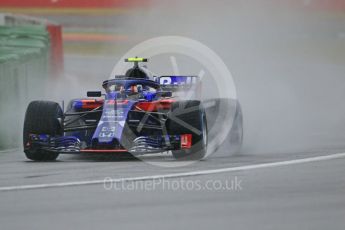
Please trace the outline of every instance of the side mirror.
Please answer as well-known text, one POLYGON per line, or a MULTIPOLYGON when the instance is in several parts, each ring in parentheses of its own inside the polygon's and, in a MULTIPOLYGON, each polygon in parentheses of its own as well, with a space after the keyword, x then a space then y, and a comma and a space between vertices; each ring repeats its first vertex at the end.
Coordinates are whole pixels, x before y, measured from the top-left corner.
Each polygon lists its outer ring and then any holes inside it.
POLYGON ((87 97, 101 97, 102 96, 102 92, 100 91, 88 91, 87 93, 87 97))

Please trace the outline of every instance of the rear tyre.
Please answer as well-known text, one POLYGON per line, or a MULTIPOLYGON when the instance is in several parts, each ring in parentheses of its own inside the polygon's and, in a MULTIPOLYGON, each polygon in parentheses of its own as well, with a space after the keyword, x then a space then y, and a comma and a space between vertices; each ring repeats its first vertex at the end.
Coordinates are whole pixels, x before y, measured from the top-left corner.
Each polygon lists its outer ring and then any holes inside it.
POLYGON ((172 150, 172 154, 175 159, 180 160, 200 160, 204 158, 207 152, 207 124, 206 115, 203 107, 200 101, 194 101, 182 101, 174 103, 172 106, 168 121, 168 131, 170 135, 192 134, 192 145, 190 149, 186 149, 172 150))
POLYGON ((58 157, 59 153, 54 153, 46 151, 40 149, 28 148, 27 145, 29 141, 29 134, 46 134, 52 136, 60 136, 64 133, 61 124, 61 120, 63 116, 62 110, 58 103, 47 101, 34 101, 29 104, 25 116, 23 134, 23 139, 24 151, 27 158, 31 160, 38 161, 53 161, 58 157))
POLYGON ((241 106, 239 102, 237 102, 236 107, 236 111, 233 123, 233 125, 230 132, 230 151, 232 154, 236 154, 240 152, 242 146, 243 140, 243 116, 241 106))

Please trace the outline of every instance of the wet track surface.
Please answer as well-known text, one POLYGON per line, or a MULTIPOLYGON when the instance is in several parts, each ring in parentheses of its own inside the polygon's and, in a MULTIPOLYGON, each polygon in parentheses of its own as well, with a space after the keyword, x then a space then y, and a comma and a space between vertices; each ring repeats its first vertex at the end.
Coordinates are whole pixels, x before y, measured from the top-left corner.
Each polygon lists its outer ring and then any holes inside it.
MULTIPOLYGON (((248 170, 246 166, 328 156, 345 152, 345 107, 343 101, 345 89, 344 72, 344 17, 334 17, 292 12, 274 13, 258 4, 250 17, 251 7, 240 6, 227 16, 209 19, 214 13, 202 18, 198 16, 208 13, 208 9, 200 12, 196 9, 190 13, 189 22, 185 17, 182 9, 175 17, 176 9, 159 13, 152 12, 144 14, 146 26, 130 31, 130 35, 146 32, 152 37, 160 35, 175 34, 198 38, 219 53, 233 73, 244 115, 244 148, 240 154, 233 155, 228 152, 229 144, 225 142, 218 151, 205 160, 183 167, 162 168, 138 160, 116 159, 109 157, 60 155, 57 162, 29 162, 20 149, 0 153, 0 229, 59 229, 63 228, 104 229, 306 229, 343 229, 345 225, 345 157, 332 158, 273 167, 265 167, 248 170), (105 189, 102 183, 88 185, 2 191, 1 189, 15 186, 94 181, 101 181, 108 177, 115 179, 171 174, 238 167, 237 171, 167 179, 169 185, 182 179, 203 184, 213 181, 241 180, 240 190, 170 189, 159 187, 153 189, 105 189), (156 22, 153 18, 164 13, 164 20, 156 22), (167 23, 169 17, 176 19, 172 24, 167 23), (224 22, 230 22, 222 29, 224 22), (192 29, 188 26, 200 25, 192 29)), ((76 97, 88 90, 98 90, 101 81, 107 78, 118 57, 102 57, 67 55, 65 59, 67 73, 63 82, 54 86, 59 100, 76 97)), ((72 17, 60 18, 55 15, 52 19, 68 24, 73 21, 84 26, 84 18, 72 17)), ((92 26, 106 25, 111 26, 116 17, 93 20, 92 26)), ((145 157, 158 162, 162 158, 174 164, 172 157, 163 155, 145 157)), ((219 11, 219 15, 227 15, 232 6, 219 11)), ((127 33, 126 26, 122 26, 120 33, 127 33)), ((132 181, 123 183, 131 186, 132 181)))
MULTIPOLYGON (((15 229, 21 227, 29 227, 37 229, 59 229, 70 226, 87 229, 100 228, 124 228, 128 229, 157 228, 175 229, 179 227, 189 226, 193 229, 208 229, 215 225, 219 229, 227 229, 231 226, 237 229, 249 229, 259 225, 269 229, 298 229, 302 228, 323 229, 330 226, 334 229, 342 229, 345 223, 343 217, 345 213, 345 180, 343 176, 345 169, 345 158, 276 167, 200 176, 186 177, 183 180, 204 184, 208 181, 240 180, 240 186, 237 190, 175 189, 159 186, 154 189, 116 189, 106 190, 102 184, 53 188, 6 191, 0 192, 0 217, 3 229, 15 229)), ((78 181, 102 180, 106 177, 121 178, 155 175, 249 165, 326 155, 326 153, 292 154, 271 154, 258 156, 252 155, 227 156, 226 151, 220 150, 217 154, 204 161, 186 167, 169 169, 156 167, 140 161, 116 160, 101 160, 97 157, 62 156, 58 162, 40 163, 27 161, 19 150, 1 154, 0 187, 78 181)), ((166 183, 173 183, 183 178, 168 179, 166 183)))
MULTIPOLYGON (((232 172, 181 178, 196 183, 205 183, 209 181, 225 181, 237 178, 243 182, 241 191, 176 190, 159 188, 147 190, 142 189, 128 190, 106 190, 102 184, 5 191, 0 191, 0 221, 2 229, 32 228, 39 229, 58 229, 70 227, 88 229, 100 228, 105 229, 114 228, 131 229, 156 228, 173 229, 179 228, 202 229, 216 228, 221 229, 250 229, 258 227, 268 229, 323 229, 327 228, 342 229, 345 224, 344 218, 345 212, 345 180, 343 176, 345 172, 345 158, 250 170, 241 170, 232 172)), ((138 160, 123 160, 95 157, 61 155, 57 162, 38 163, 26 160, 21 150, 0 153, 0 188, 12 186, 35 185, 102 180, 108 177, 116 179, 158 175, 224 168, 228 168, 322 156, 343 152, 340 144, 332 145, 339 148, 326 151, 312 149, 308 151, 277 151, 259 152, 248 151, 246 144, 242 153, 234 156, 228 153, 228 144, 226 143, 208 159, 185 167, 167 168, 157 167, 138 160)), ((67 57, 69 61, 73 60, 70 69, 73 77, 73 69, 80 72, 82 61, 96 65, 91 58, 67 57)), ((90 74, 103 74, 101 71, 93 69, 90 74)), ((103 62, 104 66, 111 66, 111 60, 103 62)), ((245 134, 253 139, 253 130, 245 134)), ((180 179, 176 179, 167 179, 169 184, 180 179)), ((244 111, 250 111, 245 103, 243 103, 244 111)), ((155 160, 159 160, 161 156, 150 156, 155 160)), ((338 143, 341 135, 334 139, 338 143)), ((167 157, 169 161, 174 162, 172 158, 167 157)))
MULTIPOLYGON (((264 163, 268 163, 310 157, 327 155, 327 153, 321 153, 317 154, 313 153, 279 154, 255 155, 242 155, 232 156, 221 150, 216 154, 211 156, 205 160, 194 163, 188 166, 179 167, 176 161, 176 167, 165 168, 155 166, 137 159, 119 159, 115 157, 108 156, 72 155, 60 155, 57 162, 33 162, 26 159, 23 153, 19 151, 4 153, 1 156, 1 187, 8 186, 48 183, 71 182, 76 181, 101 180, 107 177, 116 178, 123 178, 156 175, 214 169, 243 166, 264 163)), ((144 160, 156 161, 159 162, 164 156, 164 161, 169 161, 173 167, 175 161, 172 156, 162 155, 143 156, 144 160)))

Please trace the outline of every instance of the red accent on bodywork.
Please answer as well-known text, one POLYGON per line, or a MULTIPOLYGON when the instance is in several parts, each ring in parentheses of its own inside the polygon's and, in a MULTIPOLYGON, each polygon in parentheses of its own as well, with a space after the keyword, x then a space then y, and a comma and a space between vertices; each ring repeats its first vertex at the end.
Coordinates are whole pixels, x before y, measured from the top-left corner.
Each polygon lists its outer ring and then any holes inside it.
POLYGON ((192 134, 185 134, 181 135, 181 149, 190 149, 192 145, 192 134))
POLYGON ((104 104, 104 100, 100 100, 88 99, 84 99, 80 101, 82 102, 82 108, 85 109, 95 109, 103 105, 104 104))
POLYGON ((167 99, 166 100, 162 100, 150 102, 140 102, 135 106, 137 110, 149 111, 150 112, 155 112, 159 110, 168 110, 172 107, 171 106, 173 102, 174 104, 175 100, 167 99))
MULTIPOLYGON (((120 100, 122 101, 116 100, 116 104, 119 105, 127 105, 129 101, 127 100, 120 100)), ((114 105, 115 104, 115 100, 110 100, 106 102, 108 103, 106 104, 110 105, 114 105)))
POLYGON ((125 152, 129 152, 125 149, 83 149, 85 150, 80 150, 80 152, 91 153, 112 153, 125 152))

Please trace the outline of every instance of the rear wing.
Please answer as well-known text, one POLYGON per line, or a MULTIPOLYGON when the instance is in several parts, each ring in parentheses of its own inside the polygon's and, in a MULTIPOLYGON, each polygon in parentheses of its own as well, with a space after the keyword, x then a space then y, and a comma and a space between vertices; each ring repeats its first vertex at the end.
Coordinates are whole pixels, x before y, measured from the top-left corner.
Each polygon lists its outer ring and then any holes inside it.
POLYGON ((155 80, 161 87, 164 90, 174 91, 187 90, 197 87, 201 84, 200 78, 197 76, 159 76, 161 77, 156 77, 155 80))

